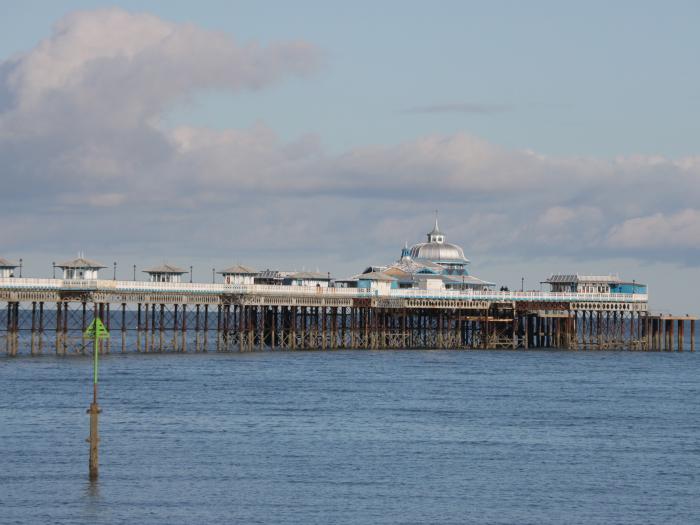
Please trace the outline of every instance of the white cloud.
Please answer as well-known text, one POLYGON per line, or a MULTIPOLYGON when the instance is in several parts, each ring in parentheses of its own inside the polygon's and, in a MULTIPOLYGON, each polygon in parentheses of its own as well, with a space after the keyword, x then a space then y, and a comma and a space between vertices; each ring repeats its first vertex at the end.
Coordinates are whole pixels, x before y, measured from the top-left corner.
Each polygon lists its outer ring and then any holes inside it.
MULTIPOLYGON (((23 227, 1 237, 6 244, 41 243, 66 248, 71 241, 64 232, 82 231, 88 237, 135 247, 146 247, 172 253, 217 253, 244 262, 281 251, 314 267, 334 254, 342 263, 382 262, 381 257, 396 256, 404 240, 416 242, 431 222, 432 210, 439 207, 449 239, 464 245, 468 256, 476 252, 523 258, 544 256, 603 257, 643 253, 645 258, 662 260, 680 256, 695 262, 699 251, 697 202, 700 197, 700 157, 677 159, 641 156, 612 159, 552 157, 538 152, 510 150, 464 133, 445 136, 433 135, 391 146, 370 145, 331 156, 312 134, 287 143, 262 123, 248 129, 214 130, 189 126, 167 129, 160 123, 164 110, 203 89, 254 90, 295 75, 304 75, 317 68, 319 51, 307 43, 239 44, 229 35, 113 9, 72 14, 58 23, 52 36, 30 51, 0 64, 0 160, 3 190, 0 194, 0 218, 6 223, 18 220, 17 209, 44 210, 40 216, 22 215, 23 227)), ((80 244, 71 250, 90 248, 80 244)))
POLYGON ((678 248, 686 248, 698 251, 700 247, 700 209, 686 209, 675 213, 667 215, 660 212, 648 216, 629 219, 620 224, 613 227, 608 236, 608 245, 614 248, 618 247, 639 249, 678 248))
POLYGON ((82 104, 105 106, 105 110, 139 119, 157 116, 164 105, 179 97, 201 88, 219 88, 231 90, 260 88, 289 74, 304 74, 314 70, 318 60, 316 48, 302 41, 278 43, 263 47, 256 43, 239 44, 229 35, 202 29, 190 24, 175 24, 147 14, 132 14, 117 8, 88 12, 77 12, 62 19, 55 25, 53 35, 27 54, 11 59, 6 81, 8 89, 14 96, 16 107, 24 112, 37 107, 63 93, 79 96, 82 104), (127 106, 110 106, 115 102, 130 104, 127 106))

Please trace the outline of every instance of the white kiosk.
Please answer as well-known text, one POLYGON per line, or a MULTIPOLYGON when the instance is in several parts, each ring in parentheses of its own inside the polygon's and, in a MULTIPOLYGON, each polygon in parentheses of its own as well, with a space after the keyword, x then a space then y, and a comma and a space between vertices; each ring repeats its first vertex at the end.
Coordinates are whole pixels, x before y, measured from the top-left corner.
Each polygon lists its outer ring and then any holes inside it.
POLYGON ((252 268, 241 265, 236 265, 219 272, 223 276, 225 284, 235 284, 250 285, 254 284, 254 279, 258 274, 258 272, 252 268))
POLYGON ((106 267, 100 263, 93 260, 88 259, 81 256, 76 259, 58 264, 55 266, 63 270, 63 279, 94 280, 98 279, 98 274, 99 270, 106 267))
POLYGON ((0 278, 10 278, 14 277, 14 272, 18 265, 15 264, 4 258, 0 257, 0 278))

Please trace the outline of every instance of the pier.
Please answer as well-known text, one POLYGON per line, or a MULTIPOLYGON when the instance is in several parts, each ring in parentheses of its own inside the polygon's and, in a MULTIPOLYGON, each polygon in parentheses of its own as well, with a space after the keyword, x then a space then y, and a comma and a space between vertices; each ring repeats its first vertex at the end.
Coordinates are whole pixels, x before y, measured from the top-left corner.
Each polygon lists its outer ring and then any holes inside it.
POLYGON ((50 352, 60 355, 85 352, 84 332, 94 317, 100 318, 113 336, 102 351, 170 352, 203 351, 231 352, 360 349, 530 349, 547 348, 587 351, 599 350, 682 351, 695 349, 695 317, 652 314, 648 309, 648 294, 632 293, 528 292, 484 290, 444 290, 347 288, 291 285, 219 284, 102 280, 11 278, 0 278, 0 301, 7 306, 0 311, 0 337, 4 338, 6 354, 13 356, 24 351, 34 355, 50 352))

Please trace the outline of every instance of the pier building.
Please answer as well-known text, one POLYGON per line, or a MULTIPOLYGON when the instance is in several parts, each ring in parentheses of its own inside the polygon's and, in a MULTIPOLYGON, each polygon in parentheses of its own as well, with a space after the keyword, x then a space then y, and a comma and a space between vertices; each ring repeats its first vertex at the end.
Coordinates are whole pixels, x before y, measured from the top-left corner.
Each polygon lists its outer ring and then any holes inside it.
POLYGON ((635 282, 637 281, 627 282, 623 281, 619 276, 609 275, 591 275, 569 274, 554 274, 541 283, 550 285, 551 291, 556 292, 602 293, 620 293, 643 294, 647 294, 647 285, 635 282))
POLYGON ((253 284, 263 285, 284 286, 314 286, 326 288, 331 287, 332 281, 330 273, 300 271, 283 271, 267 269, 257 273, 253 277, 253 284))
POLYGON ((389 293, 391 289, 395 289, 399 288, 399 280, 388 273, 375 271, 366 273, 359 276, 356 282, 356 287, 360 289, 369 290, 375 290, 379 293, 389 293))
POLYGON ((223 277, 225 284, 233 284, 250 285, 254 284, 255 278, 258 274, 258 272, 252 268, 238 264, 219 272, 223 277))
POLYGON ((14 272, 18 265, 4 258, 0 257, 0 278, 10 278, 14 277, 14 272))
POLYGON ((63 279, 94 280, 99 279, 99 270, 107 267, 99 262, 80 256, 76 259, 56 264, 57 267, 63 270, 63 279))
POLYGON ((300 272, 295 272, 288 275, 282 280, 282 285, 293 286, 314 286, 326 288, 330 286, 331 278, 329 273, 325 274, 318 272, 309 272, 304 271, 300 272))
POLYGON ((436 216, 433 228, 427 235, 427 242, 415 244, 410 248, 405 244, 400 257, 397 261, 387 266, 371 266, 365 269, 363 273, 355 277, 362 280, 363 274, 380 273, 392 276, 396 281, 396 287, 404 289, 409 288, 443 290, 486 290, 495 288, 495 284, 478 278, 469 274, 467 267, 470 262, 465 256, 461 246, 446 242, 446 235, 440 230, 436 216))
POLYGON ((169 264, 165 264, 145 270, 142 271, 148 275, 151 282, 168 283, 180 283, 183 275, 187 273, 187 271, 181 268, 169 264))
POLYGON ((282 285, 285 278, 286 278, 294 272, 286 272, 275 270, 268 269, 261 271, 256 275, 254 277, 254 284, 261 285, 282 285))

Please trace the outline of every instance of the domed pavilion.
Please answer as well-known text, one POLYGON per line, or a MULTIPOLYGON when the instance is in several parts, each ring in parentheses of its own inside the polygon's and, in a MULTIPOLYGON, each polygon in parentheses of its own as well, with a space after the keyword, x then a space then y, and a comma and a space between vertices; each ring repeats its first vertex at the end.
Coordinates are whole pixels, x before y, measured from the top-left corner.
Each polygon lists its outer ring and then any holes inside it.
MULTIPOLYGON (((397 262, 385 267, 368 267, 364 273, 375 272, 381 272, 396 279, 392 287, 403 288, 450 289, 457 290, 482 290, 494 288, 495 284, 475 277, 469 274, 467 267, 470 262, 465 256, 462 248, 455 244, 446 242, 446 235, 440 230, 436 216, 433 228, 427 235, 427 242, 419 243, 409 247, 405 245, 397 262)), ((361 274, 358 278, 363 279, 361 274)))
POLYGON ((465 256, 462 248, 458 245, 446 242, 446 236, 440 231, 437 216, 433 228, 427 235, 427 242, 423 243, 419 243, 412 246, 409 253, 412 260, 420 262, 428 262, 443 268, 442 274, 449 275, 467 275, 466 267, 470 262, 465 256))

